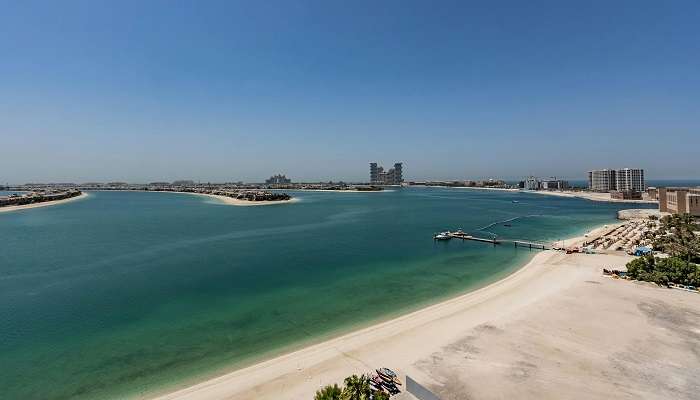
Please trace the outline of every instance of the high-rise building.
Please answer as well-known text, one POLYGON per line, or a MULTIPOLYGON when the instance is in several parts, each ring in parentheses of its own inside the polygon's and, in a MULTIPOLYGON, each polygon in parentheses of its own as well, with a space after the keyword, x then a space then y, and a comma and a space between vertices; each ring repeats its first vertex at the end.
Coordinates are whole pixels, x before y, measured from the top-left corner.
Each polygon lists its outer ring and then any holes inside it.
POLYGON ((524 180, 524 189, 527 190, 539 190, 540 188, 540 180, 532 176, 529 177, 524 180))
POLYGON ((642 169, 635 169, 625 168, 616 171, 616 191, 622 191, 641 192, 645 191, 644 172, 642 169))
POLYGON ((636 169, 624 168, 617 170, 612 169, 594 170, 588 172, 588 186, 590 190, 598 192, 622 191, 629 192, 641 192, 645 190, 645 186, 644 173, 643 169, 636 169))
POLYGON ((565 180, 554 178, 548 178, 550 179, 545 179, 540 182, 540 189, 552 191, 553 190, 557 190, 561 191, 569 188, 569 183, 565 180))
POLYGON ((285 175, 278 174, 272 176, 264 182, 267 184, 287 184, 291 183, 291 179, 287 178, 285 175))
POLYGON ((588 186, 590 190, 597 192, 608 192, 612 190, 616 190, 616 171, 611 169, 604 169, 602 170, 594 170, 588 172, 588 186))
POLYGON ((382 185, 401 185, 403 181, 402 167, 402 163, 395 163, 394 167, 385 172, 383 168, 374 162, 370 164, 370 180, 371 184, 382 185))
POLYGON ((379 181, 379 178, 380 168, 376 162, 372 162, 374 163, 370 163, 370 181, 371 183, 375 183, 379 181))

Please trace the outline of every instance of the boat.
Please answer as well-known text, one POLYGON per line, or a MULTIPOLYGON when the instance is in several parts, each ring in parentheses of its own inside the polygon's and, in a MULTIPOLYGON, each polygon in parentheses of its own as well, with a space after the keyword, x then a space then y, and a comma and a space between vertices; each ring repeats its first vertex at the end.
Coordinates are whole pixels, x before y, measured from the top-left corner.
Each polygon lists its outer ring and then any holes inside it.
POLYGON ((393 379, 393 378, 397 377, 397 374, 393 371, 387 368, 383 367, 376 370, 376 372, 381 376, 385 376, 393 379))
POLYGON ((517 200, 512 200, 512 203, 519 203, 519 201, 517 200))
POLYGON ((509 223, 507 223, 502 226, 506 227, 511 227, 513 226, 509 223))
POLYGON ((402 385, 396 373, 393 371, 387 368, 383 368, 376 369, 376 371, 381 378, 385 380, 393 383, 398 385, 402 385))
POLYGON ((447 240, 451 239, 449 232, 441 232, 439 233, 434 235, 434 240, 447 240))

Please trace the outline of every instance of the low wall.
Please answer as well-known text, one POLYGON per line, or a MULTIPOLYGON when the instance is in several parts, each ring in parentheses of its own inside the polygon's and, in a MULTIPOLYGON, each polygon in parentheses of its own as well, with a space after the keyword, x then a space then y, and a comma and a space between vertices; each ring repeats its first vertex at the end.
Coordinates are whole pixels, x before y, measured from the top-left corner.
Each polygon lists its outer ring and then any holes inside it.
POLYGON ((420 400, 441 400, 429 390, 418 383, 414 380, 408 376, 406 376, 406 391, 415 397, 420 400))

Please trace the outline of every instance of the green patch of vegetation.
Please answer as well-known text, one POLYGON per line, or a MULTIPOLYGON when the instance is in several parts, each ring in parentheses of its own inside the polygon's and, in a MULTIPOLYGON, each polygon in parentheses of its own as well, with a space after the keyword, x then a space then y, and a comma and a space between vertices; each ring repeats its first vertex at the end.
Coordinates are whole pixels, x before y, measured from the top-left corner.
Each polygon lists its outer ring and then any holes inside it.
POLYGON ((389 395, 383 392, 372 390, 369 377, 363 374, 359 376, 355 375, 345 378, 344 383, 344 387, 340 388, 337 384, 327 386, 316 392, 313 400, 389 400, 389 395))
POLYGON ((653 246, 655 250, 668 254, 669 258, 661 258, 650 255, 638 258, 627 264, 628 276, 634 279, 653 282, 662 285, 667 285, 671 283, 700 287, 700 265, 696 264, 700 261, 700 237, 695 232, 700 231, 700 225, 689 214, 670 215, 661 219, 660 229, 654 233, 653 246))
POLYGON ((631 261, 627 264, 627 275, 632 278, 637 280, 653 282, 662 285, 667 285, 673 283, 693 286, 697 287, 700 286, 700 265, 694 264, 677 257, 663 258, 658 258, 648 255, 636 259, 631 261))
POLYGON ((660 228, 656 233, 653 242, 654 249, 662 251, 672 256, 687 260, 687 262, 700 262, 700 237, 695 232, 700 231, 700 225, 688 214, 675 214, 661 218, 661 224, 660 228))

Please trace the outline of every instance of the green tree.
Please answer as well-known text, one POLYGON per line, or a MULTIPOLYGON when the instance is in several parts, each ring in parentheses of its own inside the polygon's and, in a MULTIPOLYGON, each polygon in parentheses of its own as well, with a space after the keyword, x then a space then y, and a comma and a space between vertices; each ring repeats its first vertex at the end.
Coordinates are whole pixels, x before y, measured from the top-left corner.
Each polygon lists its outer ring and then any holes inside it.
POLYGON ((329 385, 316 392, 315 397, 314 395, 314 400, 341 400, 342 391, 337 384, 332 385, 334 386, 329 385))
POLYGON ((627 264, 627 271, 629 276, 635 279, 640 280, 645 280, 640 277, 646 274, 650 273, 654 269, 655 259, 652 255, 647 255, 635 259, 631 261, 627 264))
POLYGON ((639 280, 653 282, 662 285, 666 285, 670 282, 679 284, 695 286, 700 286, 700 265, 688 262, 678 257, 660 258, 655 258, 651 256, 645 256, 634 259, 627 264, 628 275, 632 278, 639 280))
POLYGON ((689 214, 675 214, 661 218, 661 225, 653 244, 655 248, 671 255, 685 260, 688 264, 694 261, 700 261, 700 238, 694 232, 700 230, 700 227, 689 214))
POLYGON ((384 392, 376 391, 373 394, 373 400, 388 400, 390 399, 390 395, 384 392))
POLYGON ((369 400, 371 396, 371 390, 368 377, 364 374, 359 376, 355 375, 346 378, 344 382, 345 386, 342 393, 341 400, 369 400))

